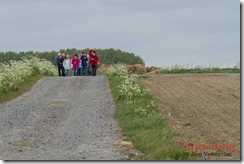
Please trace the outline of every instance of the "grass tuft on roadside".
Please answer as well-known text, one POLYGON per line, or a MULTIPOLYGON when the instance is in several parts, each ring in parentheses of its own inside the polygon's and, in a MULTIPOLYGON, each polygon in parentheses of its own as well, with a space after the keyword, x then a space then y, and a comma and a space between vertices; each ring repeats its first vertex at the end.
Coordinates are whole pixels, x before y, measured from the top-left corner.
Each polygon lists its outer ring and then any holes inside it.
POLYGON ((136 149, 140 150, 144 154, 141 158, 141 160, 184 160, 188 159, 185 151, 180 149, 180 145, 174 142, 171 130, 168 128, 167 123, 162 117, 157 114, 156 110, 157 106, 154 101, 153 98, 146 89, 142 89, 135 83, 135 79, 136 79, 134 75, 128 75, 125 66, 121 65, 116 65, 107 71, 108 76, 112 93, 114 100, 117 105, 117 108, 115 112, 115 116, 117 119, 123 132, 133 143, 136 149))

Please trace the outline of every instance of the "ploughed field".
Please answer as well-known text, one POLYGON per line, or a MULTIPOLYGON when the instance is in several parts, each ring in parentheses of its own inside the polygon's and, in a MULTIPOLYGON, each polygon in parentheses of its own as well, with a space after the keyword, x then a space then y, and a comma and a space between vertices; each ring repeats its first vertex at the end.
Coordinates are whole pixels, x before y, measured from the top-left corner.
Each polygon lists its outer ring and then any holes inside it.
POLYGON ((159 113, 168 120, 169 126, 172 130, 174 138, 179 145, 193 156, 200 159, 240 159, 240 74, 197 74, 193 75, 162 75, 150 76, 150 78, 143 78, 139 81, 144 85, 148 87, 153 95, 159 102, 159 113))

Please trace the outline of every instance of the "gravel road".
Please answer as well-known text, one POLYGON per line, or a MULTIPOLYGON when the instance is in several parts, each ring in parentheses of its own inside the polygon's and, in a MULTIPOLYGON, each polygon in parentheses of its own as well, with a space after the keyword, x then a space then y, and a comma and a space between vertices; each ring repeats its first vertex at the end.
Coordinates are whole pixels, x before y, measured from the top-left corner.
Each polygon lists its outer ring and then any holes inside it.
POLYGON ((120 147, 114 143, 122 138, 121 134, 117 133, 118 126, 113 117, 114 107, 111 96, 107 78, 103 76, 95 77, 46 77, 40 80, 33 88, 30 92, 10 102, 0 105, 1 114, 0 117, 0 159, 5 160, 116 160, 123 159, 123 153, 120 147))

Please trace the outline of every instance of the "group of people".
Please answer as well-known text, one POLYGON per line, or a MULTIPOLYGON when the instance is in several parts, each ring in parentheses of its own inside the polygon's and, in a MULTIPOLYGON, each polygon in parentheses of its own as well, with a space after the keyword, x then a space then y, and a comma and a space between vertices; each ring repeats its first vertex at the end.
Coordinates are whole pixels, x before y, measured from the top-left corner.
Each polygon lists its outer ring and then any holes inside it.
POLYGON ((94 48, 93 50, 89 50, 88 54, 86 54, 83 52, 80 54, 75 54, 72 58, 68 55, 62 54, 63 53, 58 53, 58 57, 56 59, 56 63, 58 67, 59 76, 70 76, 71 74, 71 70, 73 69, 74 76, 96 76, 97 72, 97 68, 99 64, 99 58, 96 54, 96 52, 94 48))

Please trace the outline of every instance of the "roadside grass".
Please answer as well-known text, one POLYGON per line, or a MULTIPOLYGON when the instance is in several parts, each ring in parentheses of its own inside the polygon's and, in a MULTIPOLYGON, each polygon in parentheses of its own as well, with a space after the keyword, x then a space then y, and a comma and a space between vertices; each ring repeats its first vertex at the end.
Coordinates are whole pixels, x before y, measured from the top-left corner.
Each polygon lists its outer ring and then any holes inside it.
POLYGON ((171 67, 161 68, 161 70, 157 72, 161 74, 178 74, 191 73, 195 74, 193 73, 240 73, 240 68, 235 67, 233 68, 226 68, 212 67, 208 67, 198 66, 194 68, 185 68, 181 66, 176 65, 171 67))
POLYGON ((135 112, 135 108, 139 107, 147 108, 147 106, 153 99, 152 95, 148 93, 144 94, 139 98, 133 101, 133 103, 128 103, 128 101, 122 98, 119 93, 119 89, 120 79, 113 76, 108 76, 110 84, 110 88, 111 88, 114 101, 117 105, 117 108, 115 112, 115 116, 118 121, 124 135, 128 137, 132 141, 135 148, 143 153, 143 156, 138 160, 192 160, 192 158, 188 157, 186 152, 184 150, 180 149, 180 145, 176 143, 173 139, 172 133, 167 124, 167 121, 162 118, 157 112, 153 114, 142 116, 135 112))
POLYGON ((39 80, 45 76, 41 74, 33 74, 32 76, 28 77, 25 81, 25 82, 19 84, 19 87, 8 91, 9 92, 0 95, 0 103, 3 103, 14 99, 18 97, 31 90, 34 85, 39 80))

